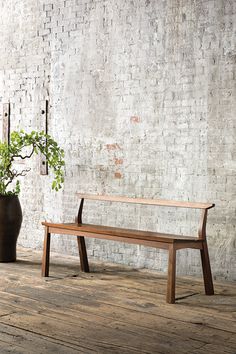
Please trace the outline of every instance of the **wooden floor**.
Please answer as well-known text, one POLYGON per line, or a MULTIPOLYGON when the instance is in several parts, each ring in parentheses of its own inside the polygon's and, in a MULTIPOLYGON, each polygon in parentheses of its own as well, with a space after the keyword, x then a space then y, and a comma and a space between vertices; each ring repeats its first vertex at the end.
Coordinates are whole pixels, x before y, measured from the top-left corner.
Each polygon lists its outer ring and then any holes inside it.
POLYGON ((97 263, 91 264, 92 273, 86 274, 79 272, 78 261, 74 256, 65 258, 53 255, 51 267, 51 275, 48 279, 40 277, 41 253, 19 249, 17 263, 0 263, 0 353, 50 353, 100 353, 105 354, 120 353, 124 354, 135 353, 198 353, 211 354, 236 353, 236 283, 215 283, 216 296, 204 296, 202 279, 184 278, 177 278, 177 295, 179 299, 175 305, 165 304, 166 276, 153 272, 133 270, 127 267, 97 263))

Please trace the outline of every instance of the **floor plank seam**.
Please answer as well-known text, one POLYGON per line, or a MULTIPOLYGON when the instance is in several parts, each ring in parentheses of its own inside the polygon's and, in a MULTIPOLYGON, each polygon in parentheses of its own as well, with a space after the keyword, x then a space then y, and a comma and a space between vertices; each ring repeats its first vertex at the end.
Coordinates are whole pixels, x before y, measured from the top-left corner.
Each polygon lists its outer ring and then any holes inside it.
MULTIPOLYGON (((0 319, 0 323, 11 328, 14 328, 37 336, 46 338, 50 340, 52 344, 53 343, 61 343, 59 344, 68 348, 77 349, 79 346, 75 345, 77 344, 67 342, 67 341, 62 340, 58 338, 52 337, 54 336, 49 336, 41 333, 24 328, 12 324, 6 323, 1 321, 1 319, 0 319)), ((82 347, 84 349, 89 349, 86 347, 82 347)), ((81 344, 80 346, 81 347, 81 344)))

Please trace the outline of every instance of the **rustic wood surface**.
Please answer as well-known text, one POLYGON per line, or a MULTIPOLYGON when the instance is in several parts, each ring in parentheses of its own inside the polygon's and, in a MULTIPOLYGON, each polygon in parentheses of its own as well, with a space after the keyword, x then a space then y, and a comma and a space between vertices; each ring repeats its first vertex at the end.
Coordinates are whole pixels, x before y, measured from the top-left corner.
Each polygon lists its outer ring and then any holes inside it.
POLYGON ((3 106, 2 124, 2 141, 5 142, 9 143, 10 137, 10 104, 8 103, 4 103, 3 106))
POLYGON ((42 278, 40 273, 42 252, 37 252, 27 249, 19 249, 17 263, 0 263, 0 353, 60 353, 100 353, 104 354, 120 353, 124 354, 135 353, 206 353, 211 354, 236 353, 236 284, 231 282, 215 283, 215 296, 205 296, 201 278, 185 277, 178 277, 176 289, 176 305, 165 304, 166 283, 166 277, 160 273, 143 270, 134 270, 126 266, 100 263, 91 263, 90 269, 91 273, 81 273, 79 267, 79 261, 77 257, 60 256, 52 253, 51 259, 50 278, 42 278))
MULTIPOLYGON (((47 135, 48 133, 48 121, 49 105, 49 101, 47 100, 46 99, 43 103, 42 101, 41 119, 42 125, 42 129, 47 135)), ((42 154, 40 154, 40 174, 43 175, 48 175, 48 165, 46 157, 42 154)))

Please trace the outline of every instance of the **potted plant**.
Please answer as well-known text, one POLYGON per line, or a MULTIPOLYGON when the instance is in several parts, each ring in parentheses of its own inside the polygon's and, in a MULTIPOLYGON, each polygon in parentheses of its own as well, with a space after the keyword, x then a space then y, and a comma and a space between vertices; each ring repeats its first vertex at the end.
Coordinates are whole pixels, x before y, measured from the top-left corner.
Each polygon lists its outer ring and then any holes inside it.
POLYGON ((20 182, 18 178, 27 174, 30 170, 30 168, 24 168, 19 171, 15 169, 15 161, 30 159, 35 154, 39 154, 40 153, 46 157, 49 169, 53 171, 54 175, 54 179, 52 183, 52 189, 57 191, 61 188, 64 181, 64 151, 60 148, 55 140, 53 140, 51 136, 42 132, 31 131, 31 133, 27 133, 22 130, 18 132, 12 132, 10 138, 10 143, 0 142, 0 262, 11 262, 16 260, 16 245, 22 221, 22 211, 18 196, 20 192, 20 182))

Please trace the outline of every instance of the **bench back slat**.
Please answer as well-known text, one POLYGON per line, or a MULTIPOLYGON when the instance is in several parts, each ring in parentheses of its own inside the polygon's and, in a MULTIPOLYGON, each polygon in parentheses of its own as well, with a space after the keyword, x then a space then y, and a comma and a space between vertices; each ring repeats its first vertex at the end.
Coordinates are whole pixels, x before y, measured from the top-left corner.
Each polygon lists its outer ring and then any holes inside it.
POLYGON ((117 202, 126 203, 142 204, 151 205, 156 205, 170 207, 192 208, 197 209, 209 209, 215 206, 213 205, 215 204, 209 203, 189 202, 185 201, 177 201, 167 200, 155 199, 137 198, 123 197, 117 196, 97 195, 87 194, 77 193, 78 197, 82 199, 94 200, 103 201, 117 202))

